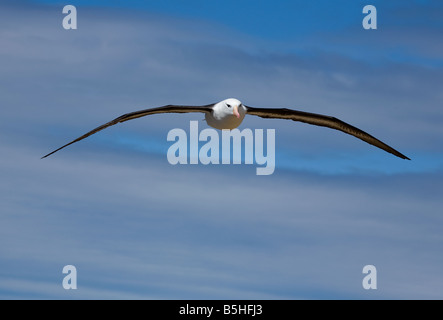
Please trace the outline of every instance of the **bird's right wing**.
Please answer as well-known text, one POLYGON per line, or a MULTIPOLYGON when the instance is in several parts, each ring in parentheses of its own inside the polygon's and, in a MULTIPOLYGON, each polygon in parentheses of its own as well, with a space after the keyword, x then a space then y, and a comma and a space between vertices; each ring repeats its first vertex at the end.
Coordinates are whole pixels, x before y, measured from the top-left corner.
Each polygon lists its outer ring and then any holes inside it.
POLYGON ((191 106, 169 105, 161 107, 147 109, 125 114, 117 118, 94 129, 74 140, 57 149, 46 155, 42 157, 42 159, 47 157, 60 150, 74 143, 84 139, 108 127, 119 123, 138 118, 154 114, 167 113, 187 113, 196 112, 207 113, 212 112, 212 108, 214 104, 202 106, 191 106))

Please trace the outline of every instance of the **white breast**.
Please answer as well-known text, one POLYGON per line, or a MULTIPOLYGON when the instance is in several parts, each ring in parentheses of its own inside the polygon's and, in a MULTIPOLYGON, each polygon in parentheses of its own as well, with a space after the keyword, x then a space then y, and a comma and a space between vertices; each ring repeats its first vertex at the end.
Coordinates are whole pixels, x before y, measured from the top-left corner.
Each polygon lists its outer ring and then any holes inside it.
POLYGON ((240 114, 240 118, 238 118, 233 115, 224 115, 217 117, 217 115, 213 113, 206 113, 205 118, 208 125, 214 128, 222 130, 223 129, 233 129, 238 127, 242 122, 246 114, 239 112, 240 114))

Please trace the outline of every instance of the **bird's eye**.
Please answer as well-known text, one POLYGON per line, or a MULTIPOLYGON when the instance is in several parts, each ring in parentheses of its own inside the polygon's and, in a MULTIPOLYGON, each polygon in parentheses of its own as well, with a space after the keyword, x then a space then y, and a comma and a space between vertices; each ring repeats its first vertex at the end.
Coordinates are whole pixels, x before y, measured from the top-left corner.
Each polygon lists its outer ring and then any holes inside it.
POLYGON ((231 105, 229 104, 226 105, 228 106, 226 107, 231 108, 231 105))

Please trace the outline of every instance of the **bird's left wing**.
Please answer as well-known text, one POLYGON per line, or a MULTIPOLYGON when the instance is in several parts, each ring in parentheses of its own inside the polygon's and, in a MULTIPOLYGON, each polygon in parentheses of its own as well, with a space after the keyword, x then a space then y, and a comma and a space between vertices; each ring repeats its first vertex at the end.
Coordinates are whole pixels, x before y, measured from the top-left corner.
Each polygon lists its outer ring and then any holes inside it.
POLYGON ((298 121, 314 125, 332 128, 354 136, 364 141, 396 156, 401 158, 410 160, 409 158, 386 144, 367 133, 357 128, 334 117, 318 114, 300 111, 284 108, 257 108, 245 106, 247 110, 247 114, 255 115, 264 118, 290 119, 288 120, 298 121))
POLYGON ((213 104, 208 105, 200 106, 190 106, 170 105, 154 108, 147 109, 125 114, 117 118, 94 129, 74 140, 57 149, 46 155, 42 157, 42 159, 47 157, 60 150, 74 143, 84 139, 108 127, 119 123, 138 118, 154 114, 169 113, 188 113, 195 112, 208 113, 212 111, 213 104))

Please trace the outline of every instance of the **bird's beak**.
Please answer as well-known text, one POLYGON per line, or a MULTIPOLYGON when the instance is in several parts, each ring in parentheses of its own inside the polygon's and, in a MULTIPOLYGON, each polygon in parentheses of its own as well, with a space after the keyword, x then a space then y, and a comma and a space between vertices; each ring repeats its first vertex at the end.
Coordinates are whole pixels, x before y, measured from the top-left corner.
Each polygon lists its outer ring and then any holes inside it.
POLYGON ((240 118, 240 115, 238 111, 238 106, 234 106, 233 109, 233 114, 238 118, 240 118))

